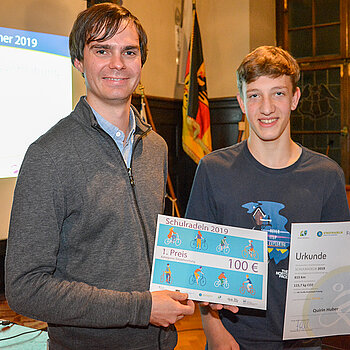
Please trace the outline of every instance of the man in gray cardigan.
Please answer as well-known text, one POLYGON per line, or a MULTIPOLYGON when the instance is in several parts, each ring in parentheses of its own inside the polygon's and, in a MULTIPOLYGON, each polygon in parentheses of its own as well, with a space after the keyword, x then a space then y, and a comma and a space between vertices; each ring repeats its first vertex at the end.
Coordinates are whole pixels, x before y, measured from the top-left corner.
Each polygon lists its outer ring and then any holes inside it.
POLYGON ((174 322, 194 312, 194 302, 187 300, 187 294, 168 291, 148 292, 157 215, 163 210, 167 172, 167 149, 165 141, 140 120, 138 113, 131 105, 131 95, 139 83, 141 71, 147 55, 147 37, 139 21, 126 9, 113 4, 104 3, 85 10, 78 15, 70 36, 70 49, 72 62, 85 78, 87 96, 81 98, 74 111, 58 123, 29 147, 19 174, 13 202, 6 260, 6 295, 11 308, 24 315, 48 322, 50 350, 77 349, 148 349, 174 349, 177 339, 174 322))

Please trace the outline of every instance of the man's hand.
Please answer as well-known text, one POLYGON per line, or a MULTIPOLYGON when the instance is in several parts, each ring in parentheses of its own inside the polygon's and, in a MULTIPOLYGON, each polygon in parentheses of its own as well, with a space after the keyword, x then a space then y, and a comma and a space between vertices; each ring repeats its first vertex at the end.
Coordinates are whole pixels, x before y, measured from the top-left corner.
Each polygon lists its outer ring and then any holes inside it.
POLYGON ((152 298, 152 306, 150 319, 150 323, 156 326, 168 327, 170 325, 181 319, 186 315, 193 315, 195 308, 195 303, 191 300, 187 300, 188 296, 186 293, 182 293, 173 291, 163 290, 165 291, 159 291, 151 292, 152 298))

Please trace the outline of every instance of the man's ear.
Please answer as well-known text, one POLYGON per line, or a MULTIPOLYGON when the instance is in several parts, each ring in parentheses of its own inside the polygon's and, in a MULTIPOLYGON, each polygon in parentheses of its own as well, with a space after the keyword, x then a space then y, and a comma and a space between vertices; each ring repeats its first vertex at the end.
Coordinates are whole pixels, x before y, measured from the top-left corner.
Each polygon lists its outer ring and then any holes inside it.
POLYGON ((74 60, 74 66, 77 70, 83 74, 84 72, 84 67, 83 63, 76 58, 74 60))
POLYGON ((242 113, 246 114, 245 109, 244 101, 242 97, 241 97, 239 93, 237 93, 237 99, 240 107, 242 111, 242 113))

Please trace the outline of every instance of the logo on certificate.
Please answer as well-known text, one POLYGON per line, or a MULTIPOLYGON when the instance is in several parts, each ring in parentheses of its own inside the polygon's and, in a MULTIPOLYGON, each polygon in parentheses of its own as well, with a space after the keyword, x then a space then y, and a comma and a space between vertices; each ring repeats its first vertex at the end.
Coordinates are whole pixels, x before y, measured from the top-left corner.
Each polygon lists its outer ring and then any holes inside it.
POLYGON ((300 233, 300 237, 304 237, 307 236, 307 230, 301 230, 300 233))

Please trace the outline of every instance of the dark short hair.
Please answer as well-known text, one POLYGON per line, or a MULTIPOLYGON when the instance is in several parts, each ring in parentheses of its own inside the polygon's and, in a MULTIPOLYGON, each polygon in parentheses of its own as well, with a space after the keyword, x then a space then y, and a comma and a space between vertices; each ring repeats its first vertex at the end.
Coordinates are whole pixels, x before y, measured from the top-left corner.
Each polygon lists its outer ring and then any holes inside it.
POLYGON ((111 3, 104 3, 94 5, 79 13, 71 31, 69 39, 69 46, 72 64, 74 65, 75 58, 82 62, 84 57, 84 49, 85 45, 93 41, 101 42, 112 38, 117 32, 123 20, 125 20, 129 23, 133 23, 139 36, 139 42, 141 54, 141 62, 143 66, 146 61, 147 55, 147 36, 139 20, 124 7, 111 3))
POLYGON ((296 60, 286 51, 278 47, 272 46, 260 46, 254 50, 245 57, 237 70, 237 85, 241 96, 243 92, 242 90, 243 82, 247 84, 256 80, 262 76, 266 76, 274 78, 284 75, 290 76, 294 93, 297 87, 297 84, 300 78, 300 69, 296 60))

